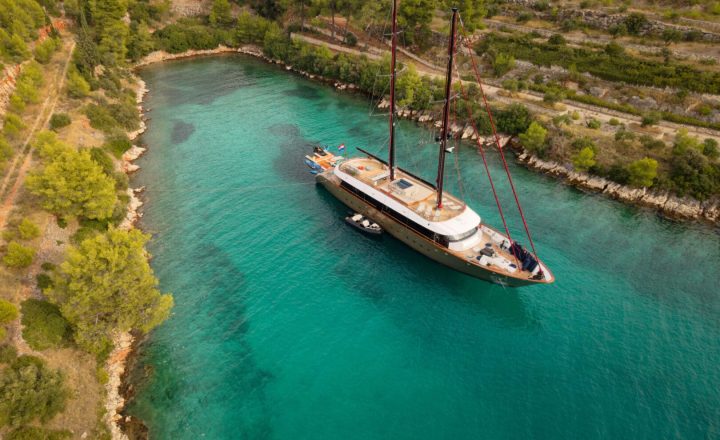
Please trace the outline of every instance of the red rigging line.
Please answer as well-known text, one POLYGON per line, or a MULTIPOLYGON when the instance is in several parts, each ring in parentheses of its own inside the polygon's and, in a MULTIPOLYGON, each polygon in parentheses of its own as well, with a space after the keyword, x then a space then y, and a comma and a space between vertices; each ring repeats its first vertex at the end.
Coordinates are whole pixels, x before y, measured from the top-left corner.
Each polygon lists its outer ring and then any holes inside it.
MULTIPOLYGON (((504 214, 489 168, 482 142, 474 120, 470 117, 470 122, 477 137, 477 143, 479 152, 480 152, 490 185, 503 225, 505 231, 508 238, 511 243, 514 243, 509 230, 504 214)), ((472 115, 472 111, 469 97, 464 88, 462 81, 459 81, 459 87, 465 101, 466 110, 470 116, 472 115)), ((513 251, 513 254, 519 267, 521 267, 517 257, 513 251)))
MULTIPOLYGON (((471 60, 474 73, 477 80, 485 108, 488 115, 495 142, 499 151, 508 180, 511 187, 514 198, 523 223, 524 228, 534 254, 535 258, 538 259, 537 252, 522 208, 507 164, 494 121, 484 90, 483 83, 471 48, 466 45, 471 60)), ((465 34, 465 29, 461 19, 460 24, 463 30, 465 34)))
POLYGON ((395 132, 394 125, 395 101, 396 60, 397 36, 397 0, 393 0, 392 17, 391 53, 391 59, 390 92, 389 125, 390 136, 389 145, 389 156, 388 160, 390 181, 393 181, 395 177, 395 132))

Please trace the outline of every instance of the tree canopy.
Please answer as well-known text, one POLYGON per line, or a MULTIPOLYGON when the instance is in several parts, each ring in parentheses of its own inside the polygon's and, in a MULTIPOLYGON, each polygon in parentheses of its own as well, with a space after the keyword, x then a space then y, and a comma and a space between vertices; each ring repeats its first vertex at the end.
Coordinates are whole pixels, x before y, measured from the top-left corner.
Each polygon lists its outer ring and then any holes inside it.
POLYGON ((51 212, 85 217, 92 219, 105 219, 111 216, 117 199, 114 180, 104 173, 100 165, 93 161, 88 151, 82 151, 64 150, 38 173, 28 176, 26 183, 28 188, 32 193, 41 197, 43 208, 51 212))
POLYGON ((145 332, 149 331, 167 318, 173 303, 172 295, 160 293, 158 283, 148 262, 143 248, 149 237, 136 230, 124 231, 112 228, 106 233, 97 235, 68 250, 67 258, 53 278, 54 286, 47 291, 48 298, 58 306, 75 331, 75 340, 83 348, 94 353, 101 353, 107 350, 112 333, 117 330, 126 331, 133 329, 145 332))
POLYGON ((29 356, 20 356, 11 362, 10 366, 2 370, 0 377, 0 426, 20 426, 38 420, 46 422, 63 409, 68 396, 68 392, 64 385, 63 377, 59 372, 48 369, 40 358, 29 356))

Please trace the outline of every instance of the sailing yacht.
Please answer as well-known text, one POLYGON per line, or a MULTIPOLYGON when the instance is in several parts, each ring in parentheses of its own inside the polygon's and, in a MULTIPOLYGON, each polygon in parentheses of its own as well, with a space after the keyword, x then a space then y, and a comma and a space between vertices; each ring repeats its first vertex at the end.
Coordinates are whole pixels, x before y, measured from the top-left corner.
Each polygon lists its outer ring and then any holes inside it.
POLYGON ((390 131, 388 159, 385 160, 359 148, 364 156, 341 161, 316 175, 317 182, 354 211, 374 221, 390 234, 424 255, 451 268, 477 278, 511 287, 535 284, 551 284, 554 280, 552 273, 536 256, 512 240, 509 233, 503 234, 482 222, 481 217, 463 201, 443 190, 445 158, 447 148, 451 86, 458 14, 457 9, 453 8, 441 136, 436 184, 432 184, 395 164, 395 141, 394 130, 397 32, 397 0, 393 0, 392 23, 389 132, 390 131))

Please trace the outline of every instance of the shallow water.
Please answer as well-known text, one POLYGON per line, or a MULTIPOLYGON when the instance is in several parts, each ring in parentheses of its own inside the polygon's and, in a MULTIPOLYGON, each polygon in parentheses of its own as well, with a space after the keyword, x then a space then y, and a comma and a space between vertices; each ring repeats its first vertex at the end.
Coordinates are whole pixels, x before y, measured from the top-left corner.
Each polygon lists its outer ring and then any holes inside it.
MULTIPOLYGON (((174 313, 141 350, 138 371, 153 371, 128 411, 146 421, 153 439, 298 439, 719 438, 720 429, 720 235, 707 227, 670 223, 650 213, 575 190, 513 165, 512 169, 540 256, 558 277, 556 285, 508 290, 453 272, 421 256, 390 237, 371 239, 342 223, 346 209, 315 184, 301 160, 314 143, 347 144, 350 155, 358 145, 379 152, 386 139, 386 117, 370 113, 367 99, 337 92, 249 58, 235 56, 166 63, 141 71, 151 91, 146 101, 152 120, 143 139, 150 149, 133 184, 147 186, 144 228, 155 236, 150 248, 162 289, 175 295, 174 313)), ((448 190, 465 197, 490 224, 501 226, 478 154, 467 146, 448 159, 448 190), (453 161, 459 157, 463 187, 459 188, 453 161)), ((404 122, 399 125, 398 163, 432 179, 437 151, 429 131, 404 122)), ((499 185, 508 211, 514 214, 507 185, 499 185)), ((521 237, 521 222, 511 214, 511 232, 521 237)), ((494 177, 501 180, 497 157, 492 157, 494 177)))

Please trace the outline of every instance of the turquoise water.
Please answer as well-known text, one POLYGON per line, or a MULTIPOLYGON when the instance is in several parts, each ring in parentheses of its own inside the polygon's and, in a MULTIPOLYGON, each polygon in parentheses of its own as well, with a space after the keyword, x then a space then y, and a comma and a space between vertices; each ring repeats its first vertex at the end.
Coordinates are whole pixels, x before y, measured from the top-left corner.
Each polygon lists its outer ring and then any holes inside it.
MULTIPOLYGON (((133 184, 147 186, 144 228, 155 236, 149 248, 163 289, 175 295, 174 315, 152 335, 140 354, 138 370, 151 372, 128 411, 146 421, 153 439, 451 439, 664 438, 707 439, 720 437, 720 235, 706 227, 670 223, 651 213, 567 188, 546 177, 512 166, 540 255, 558 276, 556 285, 511 290, 479 281, 441 267, 389 237, 370 239, 342 223, 346 209, 315 184, 301 160, 315 142, 365 146, 377 152, 386 137, 386 118, 370 114, 366 99, 340 93, 246 57, 219 57, 157 65, 141 72, 151 91, 147 99, 151 120, 143 141, 151 147, 133 184)), ((478 155, 467 146, 449 159, 449 190, 465 196, 489 223, 500 226, 478 155), (463 189, 458 188, 454 160, 459 157, 463 189)), ((431 178, 437 153, 430 132, 408 123, 399 124, 399 163, 431 178)), ((521 225, 513 214, 512 230, 519 238, 521 225)), ((500 185, 509 211, 511 198, 506 186, 500 185)), ((496 177, 500 180, 497 157, 492 157, 496 177)))

